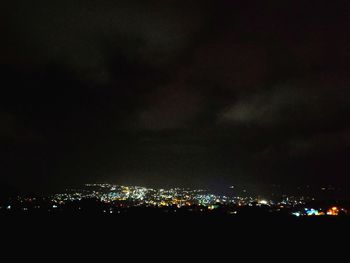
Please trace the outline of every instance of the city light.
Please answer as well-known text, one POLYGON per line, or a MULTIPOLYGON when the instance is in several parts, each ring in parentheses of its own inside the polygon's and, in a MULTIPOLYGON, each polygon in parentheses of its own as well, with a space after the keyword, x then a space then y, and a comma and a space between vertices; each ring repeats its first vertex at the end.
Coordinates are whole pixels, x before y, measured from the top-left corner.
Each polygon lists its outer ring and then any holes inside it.
POLYGON ((263 205, 267 205, 270 203, 266 200, 261 200, 260 199, 259 204, 263 205))
POLYGON ((327 215, 334 216, 338 216, 339 214, 339 208, 334 206, 335 207, 330 208, 327 212, 327 215))
POLYGON ((66 211, 78 213, 85 213, 88 211, 96 211, 105 214, 113 214, 115 215, 128 213, 129 209, 140 208, 148 208, 168 213, 178 213, 182 212, 201 213, 235 215, 239 216, 243 211, 253 211, 257 213, 271 213, 287 215, 298 217, 311 217, 347 215, 349 210, 343 207, 333 206, 319 206, 316 208, 311 208, 307 206, 307 202, 313 202, 314 198, 302 196, 300 197, 284 195, 278 200, 262 199, 258 196, 243 196, 231 194, 217 194, 205 189, 178 188, 178 187, 166 189, 164 188, 158 189, 139 186, 127 186, 103 183, 105 184, 87 184, 79 188, 72 188, 42 199, 36 198, 25 198, 19 197, 3 206, 10 213, 17 211, 24 211, 27 213, 34 210, 45 210, 51 213, 62 213, 66 211))

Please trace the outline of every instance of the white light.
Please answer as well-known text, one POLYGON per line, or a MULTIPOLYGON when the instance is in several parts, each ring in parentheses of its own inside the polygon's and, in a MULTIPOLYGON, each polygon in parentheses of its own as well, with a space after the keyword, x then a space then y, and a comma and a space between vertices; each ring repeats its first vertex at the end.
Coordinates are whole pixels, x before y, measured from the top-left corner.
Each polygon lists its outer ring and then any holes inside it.
POLYGON ((261 200, 260 199, 259 204, 266 205, 268 204, 268 201, 266 200, 261 200))

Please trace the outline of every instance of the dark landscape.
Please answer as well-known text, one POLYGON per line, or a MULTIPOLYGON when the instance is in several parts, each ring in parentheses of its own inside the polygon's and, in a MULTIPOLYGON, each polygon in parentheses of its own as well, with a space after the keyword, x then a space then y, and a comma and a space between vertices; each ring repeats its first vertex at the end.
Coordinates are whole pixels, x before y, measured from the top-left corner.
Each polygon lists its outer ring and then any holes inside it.
MULTIPOLYGON (((264 223, 281 232, 289 230, 289 226, 339 226, 350 221, 350 1, 283 1, 183 0, 45 1, 12 0, 0 4, 0 218, 4 227, 14 224, 34 230, 48 222, 53 230, 62 224, 90 222, 88 226, 119 226, 125 230, 144 225, 168 225, 164 229, 184 225, 193 230, 203 223, 202 231, 264 228, 264 223)), ((9 232, 18 227, 8 227, 9 232)))

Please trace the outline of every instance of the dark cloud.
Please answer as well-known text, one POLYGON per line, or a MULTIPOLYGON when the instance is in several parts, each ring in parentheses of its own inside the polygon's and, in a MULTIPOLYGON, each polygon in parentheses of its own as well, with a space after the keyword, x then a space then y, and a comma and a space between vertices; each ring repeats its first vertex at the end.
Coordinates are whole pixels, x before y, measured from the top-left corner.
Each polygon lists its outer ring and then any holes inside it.
POLYGON ((349 148, 350 144, 350 131, 348 127, 347 129, 338 131, 334 133, 324 133, 316 134, 312 136, 305 138, 299 138, 289 141, 288 144, 289 151, 291 155, 303 155, 326 154, 331 154, 335 151, 341 150, 349 148))
POLYGON ((150 108, 141 112, 139 117, 140 127, 147 130, 159 130, 168 129, 185 128, 191 121, 193 122, 197 115, 201 112, 203 105, 201 105, 201 96, 194 91, 186 87, 184 83, 175 83, 175 84, 156 90, 149 95, 149 103, 147 106, 150 108))
MULTIPOLYGON (((61 64, 71 70, 87 76, 93 73, 93 80, 99 81, 100 74, 110 74, 108 65, 108 56, 115 51, 123 54, 126 59, 156 67, 165 65, 175 59, 191 42, 194 34, 202 28, 206 14, 193 12, 176 4, 170 2, 170 6, 165 3, 153 1, 147 3, 123 1, 101 4, 78 1, 75 5, 68 1, 60 1, 60 3, 49 3, 45 1, 38 1, 34 4, 23 1, 15 1, 7 7, 11 13, 11 17, 7 22, 12 28, 11 34, 15 34, 15 38, 22 43, 14 43, 22 46, 22 62, 44 64, 48 62, 61 64)), ((7 56, 18 56, 18 49, 6 50, 7 56)))
POLYGON ((300 127, 308 129, 321 128, 328 129, 337 125, 345 125, 350 112, 350 108, 347 104, 347 99, 350 97, 349 80, 347 76, 336 74, 326 74, 306 79, 296 79, 292 81, 277 85, 269 89, 262 90, 258 92, 245 95, 240 98, 231 106, 218 115, 219 121, 240 124, 265 126, 273 129, 281 126, 296 127, 300 127))
POLYGON ((0 29, 3 40, 0 44, 1 69, 0 73, 2 92, 0 99, 1 180, 24 189, 53 188, 76 182, 108 180, 134 183, 151 184, 228 184, 234 182, 296 182, 335 183, 348 181, 346 176, 349 146, 348 138, 350 107, 348 102, 350 98, 349 80, 350 38, 347 33, 350 22, 348 1, 339 1, 335 4, 318 2, 278 1, 239 3, 232 1, 114 1, 97 2, 75 1, 62 1, 55 3, 44 1, 31 2, 18 0, 5 3, 0 11, 0 29))

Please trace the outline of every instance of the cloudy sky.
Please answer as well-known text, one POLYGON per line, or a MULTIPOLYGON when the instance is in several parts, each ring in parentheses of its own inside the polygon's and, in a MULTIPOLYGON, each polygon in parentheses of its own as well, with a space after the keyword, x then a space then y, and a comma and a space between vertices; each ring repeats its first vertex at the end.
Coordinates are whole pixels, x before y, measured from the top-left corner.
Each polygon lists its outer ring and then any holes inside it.
POLYGON ((212 186, 249 183, 258 184, 274 183, 289 184, 338 184, 344 187, 349 183, 350 145, 350 31, 349 1, 322 3, 318 1, 261 1, 197 0, 177 1, 173 0, 65 1, 36 1, 14 0, 3 4, 0 10, 0 84, 1 88, 0 105, 0 182, 23 191, 54 189, 76 183, 108 181, 118 183, 152 185, 212 186))

